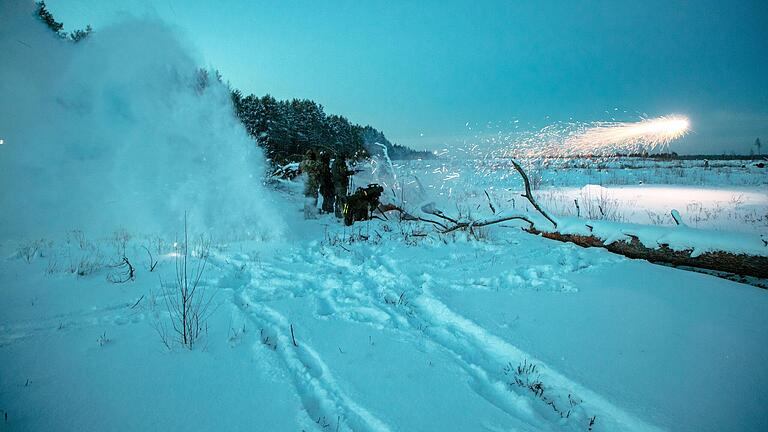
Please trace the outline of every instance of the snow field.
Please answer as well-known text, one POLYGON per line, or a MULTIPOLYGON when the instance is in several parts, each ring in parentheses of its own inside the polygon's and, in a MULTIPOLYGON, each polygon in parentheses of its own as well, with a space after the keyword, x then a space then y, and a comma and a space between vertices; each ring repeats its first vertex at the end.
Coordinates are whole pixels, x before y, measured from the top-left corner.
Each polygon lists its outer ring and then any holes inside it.
MULTIPOLYGON (((768 423, 764 414, 766 374, 766 300, 763 291, 721 279, 625 259, 601 250, 582 249, 501 227, 490 229, 484 241, 471 240, 462 234, 438 236, 417 225, 381 221, 345 229, 323 218, 300 222, 296 240, 274 243, 242 241, 214 245, 203 285, 216 304, 201 342, 191 352, 176 344, 168 352, 156 331, 157 320, 168 322, 159 284, 173 272, 172 245, 168 242, 153 273, 139 235, 128 240, 126 256, 136 257, 137 281, 118 285, 106 281, 113 268, 105 266, 82 276, 66 271, 49 273, 46 256, 66 256, 66 243, 50 242, 27 261, 12 242, 3 242, 0 282, 6 302, 0 315, 0 362, 11 366, 0 377, 0 409, 8 411, 14 430, 74 430, 118 425, 119 430, 141 430, 158 424, 174 427, 274 430, 586 430, 594 417, 593 430, 759 430, 768 423), (536 365, 534 371, 517 373, 519 366, 536 365), (176 415, 181 408, 195 411, 187 416, 176 415)), ((111 240, 93 240, 109 263, 114 254, 111 240)))

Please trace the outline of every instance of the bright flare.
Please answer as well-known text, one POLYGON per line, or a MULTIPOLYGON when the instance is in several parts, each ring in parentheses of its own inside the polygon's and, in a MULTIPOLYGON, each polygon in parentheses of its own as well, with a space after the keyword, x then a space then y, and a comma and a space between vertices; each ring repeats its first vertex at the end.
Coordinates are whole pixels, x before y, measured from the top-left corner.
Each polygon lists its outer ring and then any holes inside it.
POLYGON ((672 141, 685 135, 689 131, 690 123, 686 117, 680 116, 665 116, 654 119, 648 119, 637 122, 602 123, 585 129, 574 134, 567 139, 566 143, 570 153, 582 155, 593 154, 599 154, 607 152, 630 152, 642 150, 650 150, 668 144, 672 141))

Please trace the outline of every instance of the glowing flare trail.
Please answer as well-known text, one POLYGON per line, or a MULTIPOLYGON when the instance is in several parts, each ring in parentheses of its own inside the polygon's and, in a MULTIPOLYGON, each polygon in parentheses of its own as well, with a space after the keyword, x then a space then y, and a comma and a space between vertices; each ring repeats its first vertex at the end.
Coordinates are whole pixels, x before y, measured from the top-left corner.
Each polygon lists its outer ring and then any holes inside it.
POLYGON ((651 150, 664 145, 687 134, 690 127, 690 121, 684 116, 664 116, 658 118, 632 122, 600 123, 577 132, 569 137, 565 143, 570 153, 583 155, 590 154, 600 154, 607 151, 614 152, 629 152, 643 150, 651 150))

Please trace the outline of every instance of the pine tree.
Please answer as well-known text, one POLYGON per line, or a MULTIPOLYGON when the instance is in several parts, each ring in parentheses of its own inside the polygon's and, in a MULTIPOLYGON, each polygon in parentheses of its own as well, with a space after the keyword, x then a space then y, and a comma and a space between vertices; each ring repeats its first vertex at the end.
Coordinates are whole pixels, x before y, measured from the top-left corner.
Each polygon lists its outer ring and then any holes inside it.
POLYGON ((279 101, 269 95, 258 97, 253 95, 243 96, 239 90, 232 90, 231 96, 234 109, 246 130, 266 152, 269 158, 277 165, 301 160, 308 150, 330 153, 334 157, 343 152, 353 160, 369 156, 369 142, 372 135, 377 140, 383 142, 392 150, 391 155, 396 158, 421 157, 428 157, 432 154, 425 152, 416 152, 406 147, 395 145, 386 140, 382 133, 369 126, 364 127, 352 123, 343 116, 326 114, 322 105, 308 99, 293 99, 289 101, 279 101))
POLYGON ((63 27, 63 23, 56 21, 51 13, 47 8, 45 1, 36 2, 37 8, 36 14, 53 32, 62 37, 67 37, 62 31, 63 27))
POLYGON ((88 24, 84 30, 78 29, 68 34, 63 31, 63 23, 56 21, 52 13, 47 8, 45 1, 36 2, 37 9, 36 10, 36 14, 41 21, 52 31, 58 36, 65 39, 68 38, 76 43, 86 39, 93 31, 92 27, 88 24))
POLYGON ((76 43, 81 41, 87 38, 92 32, 93 31, 91 26, 87 25, 85 30, 82 30, 78 29, 70 33, 70 39, 74 42, 76 43))

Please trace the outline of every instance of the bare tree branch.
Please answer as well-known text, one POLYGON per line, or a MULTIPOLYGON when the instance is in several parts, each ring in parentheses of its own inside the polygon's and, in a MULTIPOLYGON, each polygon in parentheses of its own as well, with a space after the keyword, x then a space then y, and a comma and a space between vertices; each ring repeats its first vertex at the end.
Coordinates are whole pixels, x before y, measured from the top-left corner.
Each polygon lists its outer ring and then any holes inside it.
POLYGON ((380 204, 378 208, 381 213, 383 214, 388 211, 396 211, 400 213, 403 220, 428 222, 438 227, 443 230, 447 229, 447 226, 437 221, 432 220, 412 215, 406 211, 399 207, 393 204, 380 204))
POLYGON ((488 204, 493 214, 497 213, 496 212, 496 210, 488 193, 487 190, 484 190, 484 192, 488 200, 488 204))
POLYGON ((537 211, 544 217, 553 224, 554 227, 557 228, 557 224, 539 205, 536 201, 532 194, 531 189, 529 178, 521 166, 512 158, 511 161, 515 169, 516 169, 523 179, 525 188, 525 193, 520 196, 526 198, 537 211))
POLYGON ((465 222, 461 222, 451 227, 445 229, 441 232, 444 234, 449 233, 461 229, 469 228, 469 229, 482 227, 490 225, 504 222, 512 220, 522 220, 528 223, 531 229, 533 228, 534 224, 530 219, 522 215, 512 215, 508 216, 502 217, 481 221, 465 222))

